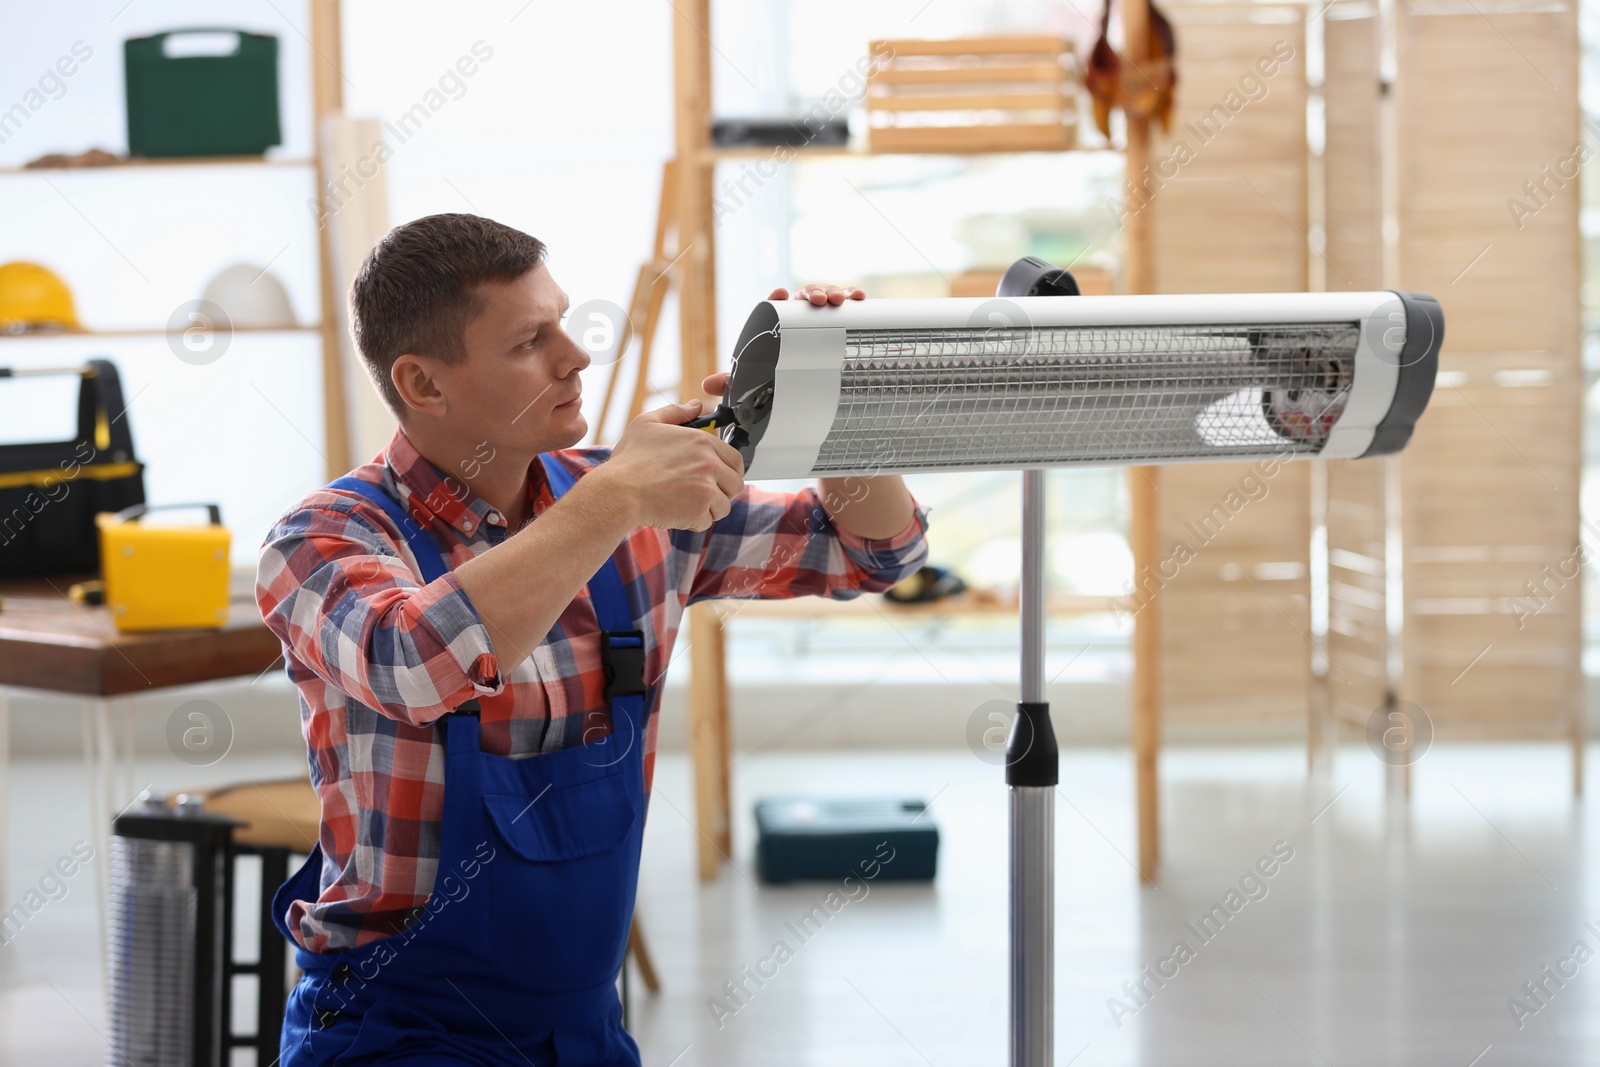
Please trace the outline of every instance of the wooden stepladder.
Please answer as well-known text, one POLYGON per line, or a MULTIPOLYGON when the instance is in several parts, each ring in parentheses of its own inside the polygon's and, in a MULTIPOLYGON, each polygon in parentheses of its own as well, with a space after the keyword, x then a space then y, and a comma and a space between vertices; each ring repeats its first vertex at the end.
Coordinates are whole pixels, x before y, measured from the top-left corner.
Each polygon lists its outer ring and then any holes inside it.
POLYGON ((618 342, 616 367, 606 384, 596 428, 597 436, 603 434, 621 381, 634 335, 639 339, 637 364, 633 373, 625 422, 641 414, 652 391, 649 384, 649 374, 656 332, 671 282, 671 270, 678 258, 669 249, 669 234, 675 236, 676 162, 668 159, 663 165, 660 200, 651 259, 640 266, 629 306, 622 339, 618 342))

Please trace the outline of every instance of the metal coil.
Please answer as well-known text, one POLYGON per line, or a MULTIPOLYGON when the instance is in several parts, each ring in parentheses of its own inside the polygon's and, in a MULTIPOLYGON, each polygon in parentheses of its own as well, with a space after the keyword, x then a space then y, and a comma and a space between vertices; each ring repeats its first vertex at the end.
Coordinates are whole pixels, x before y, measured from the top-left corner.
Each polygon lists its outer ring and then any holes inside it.
POLYGON ((816 470, 862 470, 880 466, 903 470, 1061 463, 1100 463, 1281 454, 1314 454, 1322 448, 1350 393, 1359 338, 1358 323, 1331 322, 1287 325, 1202 325, 846 331, 838 410, 818 455, 816 470))
POLYGON ((172 1067, 193 1062, 195 947, 198 899, 194 879, 194 847, 187 843, 119 837, 112 838, 110 854, 109 944, 109 1040, 108 1067, 172 1067))

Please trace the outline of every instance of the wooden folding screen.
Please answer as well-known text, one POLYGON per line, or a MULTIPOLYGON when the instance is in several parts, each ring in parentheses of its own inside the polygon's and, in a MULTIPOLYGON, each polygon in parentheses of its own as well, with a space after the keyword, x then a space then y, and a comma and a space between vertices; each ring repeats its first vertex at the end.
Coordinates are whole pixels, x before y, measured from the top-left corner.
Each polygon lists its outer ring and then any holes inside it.
MULTIPOLYGON (((1297 6, 1190 3, 1167 8, 1180 42, 1180 79, 1171 131, 1157 137, 1147 188, 1128 191, 1127 210, 1154 210, 1156 287, 1161 293, 1306 290, 1308 235, 1304 10, 1297 6)), ((1305 718, 1309 690, 1308 473, 1306 464, 1284 464, 1265 475, 1253 464, 1162 467, 1157 539, 1167 572, 1138 575, 1134 608, 1146 597, 1160 597, 1160 682, 1167 734, 1182 739, 1186 725, 1205 721, 1208 734, 1221 722, 1243 737, 1295 728, 1305 718)))
POLYGON ((1582 728, 1581 622, 1578 565, 1598 539, 1579 536, 1580 420, 1584 383, 1580 364, 1578 170, 1600 141, 1579 126, 1577 6, 1567 0, 1402 0, 1396 10, 1395 149, 1397 161, 1398 284, 1438 296, 1448 326, 1439 388, 1400 465, 1405 552, 1405 626, 1402 695, 1424 709, 1440 736, 1579 736, 1582 728))

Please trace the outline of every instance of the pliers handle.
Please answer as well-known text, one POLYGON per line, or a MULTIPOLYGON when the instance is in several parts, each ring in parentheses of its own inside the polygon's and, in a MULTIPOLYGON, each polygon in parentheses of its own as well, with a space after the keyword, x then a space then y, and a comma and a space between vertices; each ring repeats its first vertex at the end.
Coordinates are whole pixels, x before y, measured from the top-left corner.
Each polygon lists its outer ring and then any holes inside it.
POLYGON ((736 422, 733 408, 726 404, 720 404, 710 412, 680 425, 687 427, 705 430, 709 432, 714 432, 722 426, 736 422))

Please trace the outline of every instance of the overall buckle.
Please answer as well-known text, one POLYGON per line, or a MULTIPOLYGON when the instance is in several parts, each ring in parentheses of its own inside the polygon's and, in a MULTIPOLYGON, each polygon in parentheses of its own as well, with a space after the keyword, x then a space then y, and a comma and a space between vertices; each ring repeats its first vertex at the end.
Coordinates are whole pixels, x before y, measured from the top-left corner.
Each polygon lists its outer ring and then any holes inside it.
POLYGON ((645 693, 647 689, 644 678, 645 651, 642 631, 601 631, 601 657, 606 681, 604 695, 607 699, 645 693))

